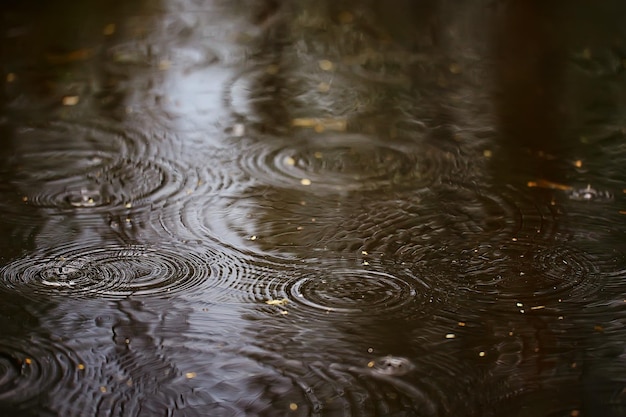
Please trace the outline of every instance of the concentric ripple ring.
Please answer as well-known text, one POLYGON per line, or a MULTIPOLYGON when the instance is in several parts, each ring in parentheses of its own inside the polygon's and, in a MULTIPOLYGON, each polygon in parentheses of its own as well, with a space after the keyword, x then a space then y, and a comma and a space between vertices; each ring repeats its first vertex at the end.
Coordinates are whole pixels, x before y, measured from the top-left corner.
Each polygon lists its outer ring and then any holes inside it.
POLYGON ((203 286, 216 284, 215 276, 223 275, 223 259, 218 252, 185 250, 167 246, 109 244, 104 246, 84 246, 74 245, 33 254, 12 262, 0 269, 0 283, 5 289, 43 298, 51 296, 78 297, 121 298, 133 295, 162 297, 203 286))
MULTIPOLYGON (((33 336, 27 340, 8 337, 3 337, 0 343, 0 405, 9 405, 16 410, 26 406, 32 406, 42 402, 44 396, 55 396, 55 391, 66 389, 70 387, 77 387, 77 381, 89 372, 78 356, 66 346, 58 346, 37 336, 33 336)), ((2 410, 7 410, 3 406, 2 410)))
POLYGON ((262 184, 287 188, 307 186, 309 191, 321 193, 329 193, 359 191, 369 191, 388 186, 405 186, 409 184, 414 188, 438 179, 440 173, 448 170, 447 165, 453 165, 440 150, 432 148, 415 150, 415 144, 411 146, 400 142, 384 142, 368 136, 357 134, 338 134, 334 135, 321 135, 300 139, 295 139, 289 142, 277 141, 253 142, 242 150, 239 162, 242 169, 262 184))
POLYGON ((421 314, 429 303, 431 292, 429 287, 418 277, 406 271, 393 275, 388 272, 349 268, 342 268, 333 270, 322 270, 312 273, 307 272, 300 274, 294 270, 287 280, 277 278, 266 283, 265 297, 273 299, 287 299, 290 303, 284 308, 310 315, 324 315, 333 314, 354 317, 373 317, 384 318, 421 314))

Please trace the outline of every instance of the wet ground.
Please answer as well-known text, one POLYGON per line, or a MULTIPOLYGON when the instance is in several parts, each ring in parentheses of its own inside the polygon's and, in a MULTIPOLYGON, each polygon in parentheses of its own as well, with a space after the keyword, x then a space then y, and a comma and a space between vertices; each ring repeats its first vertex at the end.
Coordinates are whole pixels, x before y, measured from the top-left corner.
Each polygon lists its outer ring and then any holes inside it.
POLYGON ((0 415, 19 416, 626 416, 626 37, 624 5, 615 0, 592 6, 585 1, 314 1, 305 0, 7 1, 0 8, 0 415))

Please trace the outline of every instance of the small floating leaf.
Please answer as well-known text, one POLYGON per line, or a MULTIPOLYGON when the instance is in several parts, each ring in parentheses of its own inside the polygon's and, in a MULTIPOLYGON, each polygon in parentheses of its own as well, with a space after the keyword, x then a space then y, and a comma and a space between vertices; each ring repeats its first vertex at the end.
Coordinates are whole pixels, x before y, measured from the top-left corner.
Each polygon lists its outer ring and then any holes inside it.
POLYGON ((79 103, 79 97, 77 96, 65 96, 64 98, 63 96, 62 102, 64 106, 73 106, 79 103))
POLYGON ((276 306, 282 306, 286 305, 289 301, 288 299, 284 298, 283 299, 275 300, 269 300, 265 301, 266 304, 276 306))
POLYGON ((329 71, 333 70, 334 66, 334 65, 331 61, 327 60, 321 60, 318 62, 320 69, 322 69, 324 71, 329 71))

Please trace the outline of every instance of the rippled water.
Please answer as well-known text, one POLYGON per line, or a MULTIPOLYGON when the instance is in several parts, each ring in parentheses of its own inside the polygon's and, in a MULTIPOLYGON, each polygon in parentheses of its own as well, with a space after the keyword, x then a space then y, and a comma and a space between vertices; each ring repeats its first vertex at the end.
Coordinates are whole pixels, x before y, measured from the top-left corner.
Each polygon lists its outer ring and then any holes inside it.
POLYGON ((626 35, 622 22, 626 9, 617 1, 592 6, 583 2, 487 1, 243 1, 57 2, 9 1, 0 5, 0 141, 0 415, 26 416, 626 416, 626 197, 625 101, 626 35))

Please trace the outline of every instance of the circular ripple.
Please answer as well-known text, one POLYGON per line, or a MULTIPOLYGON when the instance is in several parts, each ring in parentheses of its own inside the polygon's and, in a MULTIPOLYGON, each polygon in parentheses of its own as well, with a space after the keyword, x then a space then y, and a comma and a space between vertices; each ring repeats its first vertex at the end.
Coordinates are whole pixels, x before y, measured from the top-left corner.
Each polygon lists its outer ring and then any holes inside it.
POLYGON ((467 248, 467 242, 487 242, 498 241, 509 236, 549 237, 555 233, 555 214, 549 206, 538 205, 522 193, 509 189, 497 190, 480 187, 472 187, 462 184, 447 184, 431 188, 418 196, 414 195, 407 195, 388 201, 371 201, 364 210, 353 211, 349 218, 336 231, 343 236, 357 235, 361 240, 362 246, 356 249, 373 254, 381 254, 388 258, 413 262, 424 261, 441 256, 441 251, 457 245, 461 250, 467 248))
POLYGON ((460 280, 455 285, 461 284, 464 290, 470 294, 472 300, 493 303, 499 300, 511 300, 510 307, 524 310, 532 307, 541 308, 563 302, 573 303, 586 302, 591 299, 593 294, 600 290, 598 281, 601 275, 594 262, 586 253, 558 242, 537 243, 532 241, 521 241, 517 240, 497 246, 486 245, 465 252, 455 259, 454 275, 460 280), (521 302, 514 305, 513 300, 521 302))
MULTIPOLYGON (((24 172, 30 176, 42 175, 44 178, 57 179, 85 172, 99 166, 103 167, 118 159, 119 155, 129 155, 149 157, 155 156, 152 146, 159 146, 161 151, 166 150, 170 138, 162 138, 158 133, 146 134, 137 132, 132 126, 123 125, 115 126, 109 120, 87 124, 63 122, 50 122, 37 125, 21 127, 15 130, 13 144, 16 152, 13 161, 18 171, 25 171, 29 168, 34 168, 32 172, 24 172)), ((149 132, 150 126, 140 126, 138 131, 149 132)))
MULTIPOLYGON (((425 322, 412 331, 412 335, 406 335, 407 345, 418 346, 421 353, 415 358, 415 372, 421 376, 433 398, 440 400, 446 412, 440 415, 466 415, 467 409, 485 411, 485 404, 493 405, 515 397, 532 384, 546 364, 541 362, 547 357, 548 347, 537 339, 543 334, 528 324, 526 316, 507 313, 503 321, 491 316, 485 320, 480 317, 485 315, 484 309, 480 314, 467 316, 459 313, 462 309, 455 308, 453 312, 444 312, 433 322, 425 322), (466 387, 475 387, 470 392, 466 387), (458 321, 462 316, 463 322, 458 321)), ((477 305, 475 301, 471 306, 475 311, 477 305)))
MULTIPOLYGON (((79 386, 77 382, 87 371, 79 358, 69 348, 56 346, 50 342, 33 337, 26 339, 18 339, 4 336, 0 342, 0 404, 7 405, 15 410, 33 407, 41 406, 47 396, 52 398, 60 392, 64 395, 70 395, 74 389, 79 386)), ((3 406, 2 410, 7 411, 3 406)))
MULTIPOLYGON (((289 409, 297 411, 297 415, 326 415, 367 416, 400 415, 418 410, 425 416, 440 415, 437 411, 442 411, 440 400, 425 382, 417 380, 411 372, 396 371, 382 372, 371 367, 385 359, 379 359, 368 363, 368 358, 348 357, 329 357, 328 352, 322 351, 314 355, 307 355, 307 360, 289 359, 280 354, 257 349, 243 353, 263 365, 264 372, 246 373, 249 377, 247 383, 239 386, 256 388, 260 386, 265 388, 263 394, 254 396, 260 404, 271 404, 273 414, 282 415, 289 409)), ((402 362, 408 367, 414 366, 407 358, 387 357, 402 362)))
POLYGON ((413 191, 395 193, 385 196, 365 194, 348 199, 329 200, 319 195, 302 193, 295 189, 265 190, 234 198, 191 200, 168 218, 183 222, 184 229, 200 238, 214 236, 236 247, 264 253, 301 253, 307 250, 356 254, 367 252, 374 256, 414 262, 428 256, 443 246, 458 243, 465 245, 467 240, 481 241, 519 234, 548 235, 553 233, 553 213, 546 208, 529 205, 526 201, 512 202, 509 196, 486 189, 444 185, 417 193, 413 191))
POLYGON ((85 174, 56 180, 33 183, 20 187, 25 190, 28 202, 35 206, 65 210, 86 208, 97 211, 146 206, 151 206, 183 196, 196 190, 200 182, 198 173, 193 170, 184 168, 170 161, 137 161, 125 159, 85 174))
POLYGON ((19 259, 0 269, 1 285, 7 289, 27 294, 31 297, 44 298, 50 296, 93 297, 117 299, 133 295, 163 297, 182 292, 187 292, 200 287, 226 287, 240 274, 237 270, 238 260, 215 250, 197 251, 182 247, 177 247, 138 245, 120 245, 92 246, 85 244, 45 251, 19 259))
POLYGON ((324 236, 336 233, 338 225, 346 219, 340 214, 345 212, 329 206, 326 200, 312 196, 300 200, 294 193, 269 191, 261 195, 251 195, 234 198, 207 198, 203 196, 190 199, 181 207, 170 213, 169 210, 159 213, 159 221, 172 231, 171 235, 179 237, 189 235, 188 239, 204 240, 208 237, 220 241, 241 251, 267 255, 283 256, 306 250, 321 250, 328 242, 324 240, 324 236))
POLYGON ((124 137, 108 131, 101 130, 95 127, 55 123, 37 127, 20 128, 15 133, 15 156, 12 161, 17 184, 28 183, 51 182, 70 177, 78 176, 96 170, 100 170, 113 163, 119 153, 128 152, 124 137))
POLYGON ((431 290, 422 280, 407 271, 402 271, 396 275, 385 272, 347 268, 333 269, 328 268, 311 273, 298 274, 294 271, 284 279, 277 277, 264 283, 260 283, 256 286, 261 292, 260 296, 265 300, 287 300, 284 307, 288 312, 292 309, 308 316, 334 314, 366 319, 413 316, 424 311, 431 298, 431 290))
MULTIPOLYGON (((25 128, 18 131, 16 156, 13 160, 15 176, 12 180, 14 187, 23 197, 23 201, 34 206, 59 210, 87 209, 92 212, 114 209, 124 209, 134 206, 150 206, 186 195, 210 183, 205 177, 206 172, 154 156, 142 137, 136 138, 131 129, 120 133, 97 126, 83 126, 57 123, 40 128, 25 128)), ((163 146, 163 150, 167 151, 167 146, 163 146)))
POLYGON ((390 311, 401 308, 405 303, 417 295, 415 290, 406 282, 386 273, 369 271, 355 271, 346 270, 338 272, 327 278, 308 277, 294 282, 289 288, 292 298, 299 301, 306 306, 326 312, 333 312, 353 314, 362 314, 365 310, 390 311))
POLYGON ((339 133, 335 135, 320 135, 301 140, 282 141, 273 144, 269 141, 253 143, 248 147, 241 150, 240 164, 241 168, 262 184, 288 188, 301 187, 308 191, 325 193, 330 192, 368 191, 390 186, 403 186, 413 188, 420 188, 433 181, 438 181, 442 175, 448 171, 446 164, 453 166, 450 155, 430 147, 418 149, 414 143, 412 148, 405 144, 379 141, 364 135, 339 133))

